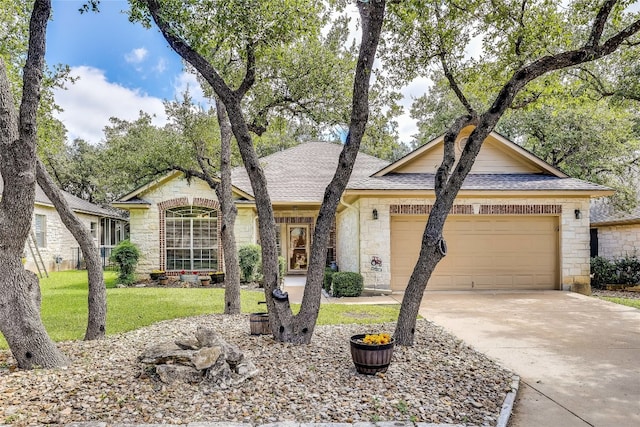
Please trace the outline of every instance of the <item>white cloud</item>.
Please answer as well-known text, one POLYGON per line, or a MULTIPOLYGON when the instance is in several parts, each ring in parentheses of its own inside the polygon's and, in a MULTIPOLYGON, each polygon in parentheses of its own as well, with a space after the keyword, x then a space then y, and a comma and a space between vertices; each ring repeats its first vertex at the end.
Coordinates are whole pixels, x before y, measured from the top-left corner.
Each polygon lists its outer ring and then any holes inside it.
POLYGON ((183 72, 178 75, 174 81, 174 93, 176 99, 182 99, 182 94, 188 90, 193 102, 206 108, 215 103, 206 97, 202 88, 196 76, 189 72, 183 72))
POLYGON ((103 128, 109 124, 109 118, 113 117, 133 121, 139 117, 139 112, 143 111, 154 116, 153 123, 159 126, 164 125, 167 121, 162 100, 108 81, 104 75, 104 71, 89 66, 81 66, 71 68, 71 75, 79 78, 74 84, 70 85, 67 90, 57 89, 55 93, 55 102, 65 110, 56 116, 67 128, 69 140, 81 138, 91 143, 97 143, 104 139, 103 128))
POLYGON ((129 63, 139 64, 140 63, 147 57, 148 53, 148 51, 144 48, 136 48, 129 52, 130 53, 125 54, 125 60, 129 63))
POLYGON ((399 138, 402 143, 409 143, 412 139, 413 135, 417 134, 418 130, 416 120, 410 117, 410 108, 415 99, 425 94, 428 90, 433 81, 425 77, 418 77, 400 90, 403 97, 399 104, 404 107, 403 108, 404 113, 397 118, 399 126, 398 125, 399 138))
POLYGON ((163 58, 159 58, 159 59, 153 69, 153 70, 159 74, 161 74, 165 71, 167 67, 167 63, 166 59, 163 58))

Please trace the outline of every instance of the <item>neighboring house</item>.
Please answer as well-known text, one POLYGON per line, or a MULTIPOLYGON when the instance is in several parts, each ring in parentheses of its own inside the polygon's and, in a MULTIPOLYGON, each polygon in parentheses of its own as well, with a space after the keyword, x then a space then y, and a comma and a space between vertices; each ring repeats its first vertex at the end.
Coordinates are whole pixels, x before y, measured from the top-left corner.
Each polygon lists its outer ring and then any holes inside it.
MULTIPOLYGON (((591 198, 613 194, 607 187, 571 178, 500 135, 492 133, 484 144, 472 171, 461 190, 446 224, 444 234, 450 252, 438 266, 427 289, 560 289, 589 284, 589 207, 591 198)), ((327 264, 335 260, 342 271, 356 271, 363 274, 366 288, 404 290, 416 260, 425 223, 434 201, 434 174, 443 157, 442 138, 437 138, 392 164, 360 153, 338 210, 335 229, 327 253, 327 264)), ((113 205, 130 211, 131 240, 143 250, 138 272, 147 273, 156 268, 172 271, 222 269, 222 257, 218 235, 218 204, 214 192, 200 180, 192 179, 190 184, 178 173, 171 173, 125 196, 113 205)), ((322 142, 309 142, 261 159, 276 217, 279 253, 286 258, 288 274, 306 273, 314 222, 327 185, 335 171, 341 146, 322 142)), ((238 212, 235 231, 238 244, 258 243, 257 216, 249 180, 243 168, 233 170, 234 195, 238 212)), ((459 152, 472 128, 467 128, 461 134, 455 148, 459 152)))
POLYGON ((640 248, 640 206, 628 212, 622 212, 617 210, 603 200, 592 204, 590 217, 591 223, 591 256, 600 256, 611 259, 629 256, 637 255, 640 248))
MULTIPOLYGON (((34 238, 31 245, 27 244, 25 248, 26 261, 25 268, 37 272, 36 260, 37 254, 36 245, 47 271, 66 270, 72 269, 85 268, 79 245, 71 233, 67 230, 55 208, 40 187, 36 185, 36 191, 34 213, 32 228, 34 238)), ((126 238, 128 227, 126 219, 120 214, 111 209, 106 209, 63 191, 66 200, 71 208, 90 231, 95 243, 99 247, 104 266, 109 263, 108 258, 112 248, 120 241, 126 238)))

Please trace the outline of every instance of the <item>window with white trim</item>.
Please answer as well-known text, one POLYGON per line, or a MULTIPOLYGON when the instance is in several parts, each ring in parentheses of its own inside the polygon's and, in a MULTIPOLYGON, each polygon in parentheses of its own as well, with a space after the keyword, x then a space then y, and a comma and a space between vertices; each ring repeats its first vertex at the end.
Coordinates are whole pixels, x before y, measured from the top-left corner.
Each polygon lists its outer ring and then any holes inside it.
POLYGON ((215 209, 193 206, 168 209, 165 213, 165 232, 166 270, 181 270, 190 271, 205 270, 218 271, 218 228, 217 213, 215 209))

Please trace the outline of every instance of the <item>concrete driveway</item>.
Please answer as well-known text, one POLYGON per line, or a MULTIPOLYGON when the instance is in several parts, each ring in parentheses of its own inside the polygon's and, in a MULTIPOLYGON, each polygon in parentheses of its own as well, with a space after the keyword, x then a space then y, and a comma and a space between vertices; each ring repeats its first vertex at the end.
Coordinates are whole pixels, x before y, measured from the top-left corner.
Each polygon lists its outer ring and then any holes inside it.
POLYGON ((510 425, 516 427, 563 426, 640 426, 640 310, 614 304, 577 294, 557 291, 509 293, 482 292, 452 293, 427 292, 423 298, 420 315, 442 326, 478 350, 521 376, 520 390, 510 425))

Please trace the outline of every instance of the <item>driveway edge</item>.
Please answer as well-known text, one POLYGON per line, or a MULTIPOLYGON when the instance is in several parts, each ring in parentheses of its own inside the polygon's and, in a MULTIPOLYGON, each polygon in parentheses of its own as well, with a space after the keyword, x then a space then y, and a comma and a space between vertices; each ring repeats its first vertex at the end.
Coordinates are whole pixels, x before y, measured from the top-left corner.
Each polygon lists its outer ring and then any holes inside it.
POLYGON ((506 396, 501 408, 500 414, 497 422, 496 427, 506 427, 513 409, 514 402, 519 388, 520 377, 516 375, 512 376, 511 390, 506 396))

